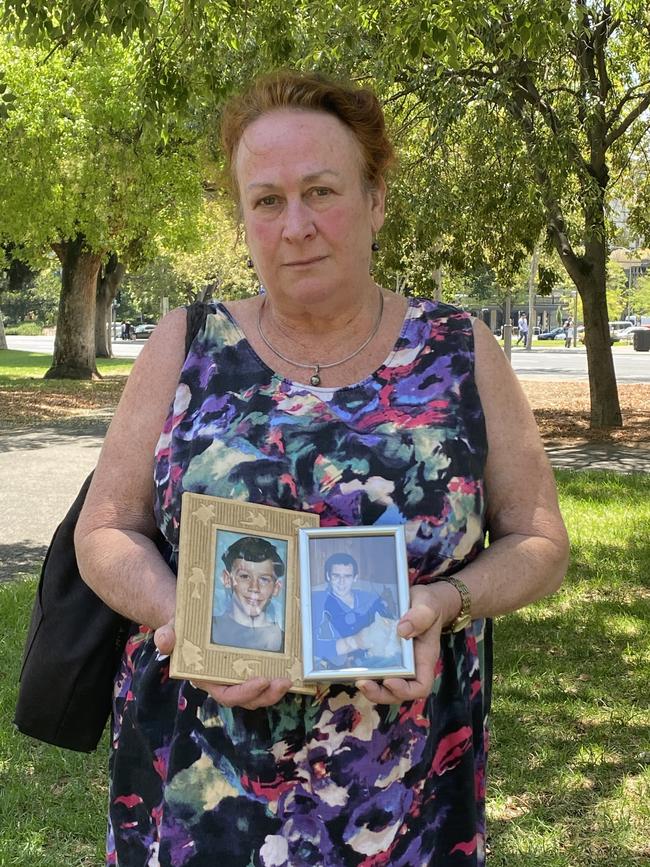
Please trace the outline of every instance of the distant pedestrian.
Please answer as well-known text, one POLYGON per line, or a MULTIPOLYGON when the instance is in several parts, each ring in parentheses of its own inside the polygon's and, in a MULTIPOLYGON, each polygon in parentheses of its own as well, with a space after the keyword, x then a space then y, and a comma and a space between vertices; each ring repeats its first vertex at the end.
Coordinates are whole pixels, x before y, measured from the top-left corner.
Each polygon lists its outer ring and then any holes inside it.
POLYGON ((527 344, 528 331, 529 329, 526 314, 521 314, 518 321, 518 325, 519 335, 517 341, 518 346, 523 339, 524 346, 528 345, 527 344))
POLYGON ((121 325, 120 335, 122 340, 128 339, 127 338, 127 325, 126 321, 123 321, 121 325))
POLYGON ((573 320, 571 317, 566 320, 564 324, 565 344, 565 348, 571 348, 572 341, 573 320))

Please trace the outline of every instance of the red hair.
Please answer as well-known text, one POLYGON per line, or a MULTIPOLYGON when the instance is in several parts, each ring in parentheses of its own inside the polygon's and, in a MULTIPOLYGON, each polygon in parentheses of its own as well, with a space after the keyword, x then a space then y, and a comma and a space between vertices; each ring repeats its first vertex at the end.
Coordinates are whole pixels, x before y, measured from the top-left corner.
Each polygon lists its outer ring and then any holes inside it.
POLYGON ((377 97, 370 89, 344 84, 317 73, 304 73, 288 70, 282 70, 260 77, 245 91, 231 99, 224 109, 221 124, 221 139, 230 170, 231 182, 235 199, 240 198, 234 167, 237 148, 246 128, 265 113, 281 110, 321 111, 337 117, 353 134, 359 145, 362 157, 364 185, 371 190, 377 185, 395 159, 394 149, 387 135, 383 112, 377 97))

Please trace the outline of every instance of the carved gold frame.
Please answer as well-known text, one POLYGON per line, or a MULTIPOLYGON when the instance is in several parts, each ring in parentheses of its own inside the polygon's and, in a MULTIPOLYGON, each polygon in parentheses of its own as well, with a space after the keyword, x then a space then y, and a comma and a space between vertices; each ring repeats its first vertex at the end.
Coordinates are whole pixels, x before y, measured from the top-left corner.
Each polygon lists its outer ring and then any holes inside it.
POLYGON ((292 691, 313 694, 316 687, 303 681, 298 540, 298 530, 318 527, 320 518, 316 515, 187 492, 182 499, 175 629, 176 633, 176 646, 170 660, 170 675, 175 678, 212 681, 229 684, 240 683, 251 677, 260 676, 269 678, 288 677, 293 682, 292 691), (215 583, 219 566, 216 562, 217 534, 221 531, 280 540, 287 543, 287 560, 285 577, 284 646, 282 653, 235 647, 212 643, 211 636, 215 583))

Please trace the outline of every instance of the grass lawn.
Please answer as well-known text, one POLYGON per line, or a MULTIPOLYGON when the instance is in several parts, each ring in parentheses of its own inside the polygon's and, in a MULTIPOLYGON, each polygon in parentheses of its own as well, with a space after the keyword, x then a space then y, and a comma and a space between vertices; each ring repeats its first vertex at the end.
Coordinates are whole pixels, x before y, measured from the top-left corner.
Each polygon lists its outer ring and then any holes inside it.
POLYGON ((0 867, 99 867, 103 862, 104 817, 106 800, 107 748, 106 736, 102 747, 93 755, 78 754, 39 743, 16 733, 11 723, 22 654, 22 648, 35 588, 35 579, 0 585, 0 657, 3 661, 0 679, 0 867))
MULTIPOLYGON (((0 381, 4 383, 16 379, 26 379, 35 378, 40 380, 52 364, 52 355, 18 350, 0 350, 0 381)), ((106 359, 97 358, 97 364, 98 370, 103 376, 128 375, 133 364, 133 359, 116 358, 106 359)), ((82 384, 70 380, 50 380, 46 382, 71 385, 82 384)))
MULTIPOLYGON (((495 688, 488 792, 490 867, 642 867, 650 857, 650 633, 650 476, 560 472, 558 477, 563 511, 572 541, 572 562, 567 580, 558 595, 496 621, 495 688)), ((102 862, 106 789, 106 741, 93 756, 73 754, 30 741, 14 732, 11 723, 23 638, 34 588, 34 580, 0 586, 0 709, 0 867, 98 867, 102 862)))
POLYGON ((112 409, 117 403, 133 363, 133 359, 97 359, 97 367, 103 379, 99 381, 55 380, 42 378, 52 363, 52 355, 14 350, 0 350, 0 418, 6 423, 31 425, 37 421, 48 422, 88 414, 106 409, 112 409))

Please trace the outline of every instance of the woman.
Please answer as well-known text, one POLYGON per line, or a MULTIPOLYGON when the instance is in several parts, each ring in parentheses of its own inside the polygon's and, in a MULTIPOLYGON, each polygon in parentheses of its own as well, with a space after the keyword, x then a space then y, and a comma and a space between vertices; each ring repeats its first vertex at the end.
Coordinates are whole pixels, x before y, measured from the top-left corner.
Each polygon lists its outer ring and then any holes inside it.
POLYGON ((484 863, 484 779, 491 694, 491 617, 520 607, 558 588, 567 563, 567 543, 550 471, 529 408, 509 366, 485 326, 450 306, 396 295, 375 284, 370 272, 372 249, 384 219, 385 171, 393 159, 380 108, 373 94, 306 75, 285 73, 256 82, 224 115, 222 134, 251 259, 266 294, 216 307, 183 364, 184 311, 173 311, 158 325, 134 368, 107 437, 77 533, 78 560, 85 579, 114 608, 147 627, 131 636, 116 683, 107 863, 122 865, 264 865, 480 865, 484 863), (176 548, 182 489, 319 513, 322 526, 405 523, 412 588, 410 609, 398 625, 400 635, 414 638, 417 677, 332 686, 317 698, 287 694, 290 681, 255 678, 236 686, 169 681, 167 656, 174 644, 175 561, 164 563, 151 539, 158 526, 176 548))

